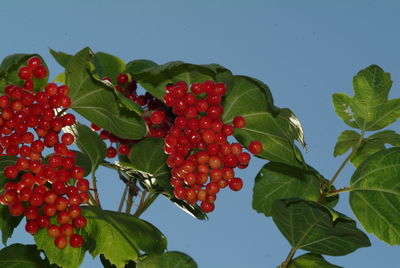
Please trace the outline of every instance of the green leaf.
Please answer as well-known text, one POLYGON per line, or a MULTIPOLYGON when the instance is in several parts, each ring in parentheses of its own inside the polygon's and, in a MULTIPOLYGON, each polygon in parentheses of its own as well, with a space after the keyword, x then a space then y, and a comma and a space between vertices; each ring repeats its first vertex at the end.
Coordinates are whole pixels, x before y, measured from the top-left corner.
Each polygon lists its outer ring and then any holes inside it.
POLYGON ((256 176, 253 191, 253 198, 252 205, 255 210, 260 213, 263 213, 267 216, 271 216, 272 205, 275 200, 284 198, 297 197, 317 202, 320 197, 320 179, 314 172, 303 170, 280 163, 270 162, 264 166, 256 176))
POLYGON ((354 131, 350 130, 344 130, 340 135, 334 149, 334 156, 336 157, 342 155, 347 152, 350 148, 354 148, 358 143, 361 137, 362 136, 358 133, 354 131))
POLYGON ((85 177, 89 175, 92 169, 92 163, 90 158, 88 155, 88 154, 78 151, 73 150, 76 155, 76 164, 84 169, 85 173, 84 175, 85 177))
POLYGON ((147 128, 143 119, 134 112, 123 110, 120 109, 113 87, 108 83, 94 78, 91 74, 89 68, 89 62, 94 55, 87 47, 72 57, 66 68, 66 83, 70 88, 70 97, 72 101, 71 108, 90 121, 117 136, 124 139, 140 139, 147 134, 147 128))
POLYGON ((374 134, 363 140, 362 146, 357 151, 351 159, 351 161, 356 168, 365 160, 371 155, 382 150, 386 149, 385 144, 389 144, 393 146, 400 146, 400 135, 391 130, 385 130, 387 131, 382 131, 374 134))
POLYGON ((4 155, 6 156, 0 156, 0 189, 3 189, 4 184, 9 181, 5 176, 3 172, 5 168, 6 167, 10 165, 15 165, 16 162, 18 158, 14 156, 10 156, 4 155))
POLYGON ((58 52, 52 49, 49 49, 49 50, 51 54, 54 58, 61 66, 65 68, 66 67, 73 56, 60 51, 58 52))
POLYGON ((125 68, 125 62, 123 61, 119 58, 115 56, 102 52, 98 52, 94 55, 93 60, 93 61, 95 68, 95 74, 99 76, 96 78, 102 79, 105 77, 109 77, 112 81, 112 82, 116 84, 117 82, 117 77, 119 73, 122 73, 125 68))
POLYGON ((279 109, 273 105, 272 97, 267 86, 259 83, 261 82, 252 78, 243 76, 234 76, 234 85, 232 89, 227 95, 224 101, 224 108, 223 121, 226 123, 231 123, 234 117, 240 115, 246 119, 246 124, 244 128, 236 129, 234 135, 237 140, 246 147, 254 140, 260 141, 263 145, 264 149, 259 156, 274 162, 284 163, 293 166, 301 167, 304 165, 302 156, 298 148, 294 143, 296 139, 305 146, 302 128, 296 116, 288 109, 279 109))
POLYGON ((302 255, 292 260, 289 265, 288 268, 343 268, 343 267, 335 265, 332 264, 328 262, 320 255, 311 253, 307 253, 307 254, 302 255))
POLYGON ((158 64, 150 60, 140 59, 142 60, 134 60, 128 63, 125 68, 124 73, 129 73, 133 74, 140 73, 147 69, 157 66, 158 66, 158 64))
POLYGON ((137 264, 137 268, 196 268, 198 267, 195 261, 189 256, 181 252, 175 251, 171 251, 163 254, 159 256, 154 256, 148 257, 141 261, 137 264))
POLYGON ((49 263, 42 259, 40 255, 40 252, 35 245, 13 244, 0 250, 0 267, 5 268, 46 268, 50 267, 49 263))
MULTIPOLYGON (((103 265, 104 268, 116 268, 116 266, 112 264, 111 263, 108 259, 105 258, 103 254, 100 254, 100 260, 103 265)), ((125 268, 136 268, 136 266, 135 262, 134 262, 130 260, 124 267, 125 268)))
POLYGON ((397 147, 384 150, 372 155, 358 167, 351 179, 350 186, 352 188, 349 199, 350 205, 355 215, 366 231, 375 234, 377 237, 391 245, 400 244, 400 223, 399 219, 400 211, 400 148, 397 147))
POLYGON ((91 172, 94 173, 94 172, 102 162, 106 156, 107 152, 107 148, 106 145, 96 132, 92 131, 88 126, 77 123, 72 126, 65 128, 65 131, 73 134, 75 138, 75 142, 80 150, 90 159, 91 165, 91 172))
POLYGON ((337 114, 343 119, 345 123, 354 128, 361 129, 363 132, 368 131, 372 131, 381 129, 395 122, 400 116, 400 98, 388 100, 388 95, 392 85, 392 81, 389 73, 385 73, 378 65, 371 65, 357 74, 353 79, 354 98, 343 93, 338 93, 333 95, 333 103, 337 114))
POLYGON ((24 216, 18 216, 18 217, 10 215, 8 206, 5 206, 0 204, 0 226, 2 237, 2 242, 5 246, 7 242, 7 241, 12 235, 14 230, 20 223, 23 217, 24 216))
POLYGON ((54 80, 54 82, 59 82, 57 83, 65 84, 65 74, 64 72, 59 74, 58 74, 54 80))
MULTIPOLYGON (((36 91, 44 89, 48 81, 49 70, 44 60, 40 55, 36 54, 14 54, 8 56, 4 58, 0 66, 0 71, 6 72, 0 76, 4 76, 0 79, 2 80, 1 84, 11 84, 20 86, 24 86, 24 80, 19 78, 18 71, 22 66, 26 66, 29 58, 34 56, 38 56, 41 60, 42 64, 47 70, 47 76, 43 79, 38 79, 33 77, 34 89, 36 91)), ((0 89, 3 93, 4 88, 0 89)))
POLYGON ((90 254, 94 257, 101 254, 113 264, 117 267, 123 267, 131 260, 137 261, 141 250, 151 256, 163 253, 167 246, 167 241, 164 235, 155 227, 151 224, 145 221, 128 214, 105 210, 95 207, 87 207, 83 209, 83 215, 89 220, 85 230, 88 236, 88 247, 90 254))
POLYGON ((222 66, 214 64, 210 65, 198 65, 186 63, 179 61, 170 62, 163 65, 155 65, 152 62, 146 61, 147 62, 140 61, 138 62, 133 62, 129 63, 125 72, 129 72, 136 81, 144 88, 154 96, 162 101, 165 94, 165 86, 170 83, 175 83, 179 81, 184 81, 189 84, 196 82, 203 82, 207 80, 213 80, 216 82, 223 82, 229 85, 232 78, 231 72, 222 66), (148 66, 154 65, 153 67, 148 68, 144 68, 143 65, 148 66))
POLYGON ((303 249, 313 253, 337 256, 348 254, 361 247, 368 247, 370 244, 368 237, 356 227, 356 223, 346 216, 315 202, 296 199, 283 199, 274 202, 272 208, 272 216, 275 223, 294 249, 303 249))
POLYGON ((114 91, 117 96, 119 101, 123 107, 127 108, 127 109, 136 113, 140 116, 143 112, 143 108, 139 105, 128 98, 126 97, 114 87, 114 91))
POLYGON ((129 158, 131 163, 135 168, 137 170, 148 173, 156 179, 157 183, 161 186, 166 190, 171 188, 169 177, 170 179, 170 170, 166 164, 167 156, 164 152, 164 140, 157 138, 146 138, 131 148, 130 154, 129 158))

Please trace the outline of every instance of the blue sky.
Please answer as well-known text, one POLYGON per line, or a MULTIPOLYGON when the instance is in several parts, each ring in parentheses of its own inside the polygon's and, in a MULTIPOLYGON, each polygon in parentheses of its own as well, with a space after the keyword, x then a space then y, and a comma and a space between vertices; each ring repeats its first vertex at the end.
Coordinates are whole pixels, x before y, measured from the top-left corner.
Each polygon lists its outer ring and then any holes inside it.
MULTIPOLYGON (((308 149, 304 154, 306 161, 328 178, 332 177, 344 157, 333 158, 333 147, 339 134, 348 127, 334 113, 330 95, 336 92, 352 93, 351 85, 352 77, 360 70, 372 64, 378 64, 386 71, 391 73, 394 84, 390 97, 400 97, 400 39, 399 35, 400 17, 400 3, 396 1, 375 1, 361 0, 339 1, 266 1, 211 0, 195 1, 190 0, 118 1, 20 1, 3 1, 0 11, 0 58, 15 53, 39 53, 45 58, 54 76, 62 70, 50 56, 48 48, 74 53, 86 46, 118 56, 127 62, 134 59, 150 59, 159 63, 175 60, 180 60, 198 64, 217 63, 226 67, 236 74, 248 75, 263 81, 270 87, 277 105, 291 108, 299 118, 304 128, 308 149)), ((245 183, 243 190, 239 192, 226 191, 218 195, 216 211, 210 215, 210 221, 201 222, 190 217, 165 199, 160 198, 142 217, 153 223, 168 237, 169 250, 179 250, 191 255, 202 268, 224 267, 276 267, 286 256, 290 249, 289 245, 272 222, 272 218, 266 218, 251 209, 251 200, 254 177, 265 161, 257 160, 252 162, 248 169, 240 173, 245 183)), ((347 267, 394 267, 400 263, 399 247, 388 245, 370 235, 372 247, 360 249, 349 256, 327 257, 332 263, 347 267)), ((101 170, 98 175, 99 179, 100 194, 106 209, 116 209, 123 188, 113 172, 101 170)), ((348 165, 337 181, 338 187, 347 185, 354 168, 348 165)), ((354 218, 344 195, 336 209, 354 218)), ((31 238, 20 229, 10 242, 32 242, 31 238)), ((87 255, 83 267, 99 267, 87 255)), ((399 122, 389 128, 399 131, 399 122)))

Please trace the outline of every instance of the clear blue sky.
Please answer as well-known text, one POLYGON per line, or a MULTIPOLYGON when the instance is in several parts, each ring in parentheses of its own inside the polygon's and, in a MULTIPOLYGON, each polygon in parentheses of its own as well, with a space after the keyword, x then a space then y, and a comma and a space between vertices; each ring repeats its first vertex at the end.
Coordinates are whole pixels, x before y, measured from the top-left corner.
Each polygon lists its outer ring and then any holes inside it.
MULTIPOLYGON (((173 0, 143 1, 21 1, 2 1, 0 9, 0 58, 19 52, 38 53, 44 56, 54 76, 62 70, 50 56, 48 48, 73 53, 88 45, 95 51, 104 51, 121 57, 125 61, 144 58, 161 63, 173 60, 181 60, 194 63, 218 63, 228 68, 235 74, 243 74, 263 80, 271 89, 277 105, 290 108, 296 113, 304 127, 308 150, 304 155, 308 162, 329 179, 344 158, 333 159, 333 147, 338 136, 346 127, 334 112, 330 96, 337 91, 352 94, 351 83, 352 77, 361 69, 376 63, 392 74, 394 85, 391 97, 400 97, 400 39, 399 35, 400 17, 400 2, 363 0, 337 1, 232 0, 214 1, 173 0)), ((286 256, 291 248, 270 219, 252 210, 251 205, 253 178, 265 161, 258 160, 252 162, 249 168, 241 174, 245 182, 244 189, 237 193, 225 191, 218 196, 216 211, 211 214, 208 222, 197 221, 186 214, 165 199, 160 198, 142 217, 156 225, 169 239, 169 250, 181 250, 194 258, 201 268, 238 267, 276 267, 286 256)), ((359 249, 356 253, 341 257, 327 257, 334 264, 352 268, 398 267, 400 261, 399 246, 392 247, 371 236, 372 247, 359 249)), ((106 209, 116 209, 123 188, 115 174, 102 169, 98 175, 100 182, 100 194, 106 209)), ((345 186, 354 168, 348 166, 337 181, 339 186, 345 186)), ((9 243, 20 242, 29 242, 33 240, 20 229, 9 243)), ((353 218, 344 195, 337 209, 353 218)), ((93 262, 87 255, 83 267, 100 267, 99 261, 93 262)), ((390 128, 399 131, 399 122, 390 128)))

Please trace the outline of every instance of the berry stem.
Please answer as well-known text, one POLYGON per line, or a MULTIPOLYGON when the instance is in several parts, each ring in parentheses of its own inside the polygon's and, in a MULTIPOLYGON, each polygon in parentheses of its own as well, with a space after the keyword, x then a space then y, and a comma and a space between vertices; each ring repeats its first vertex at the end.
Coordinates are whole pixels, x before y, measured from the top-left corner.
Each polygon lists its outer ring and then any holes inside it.
POLYGON ((160 193, 154 192, 149 192, 149 193, 144 200, 143 195, 142 193, 142 196, 141 201, 136 211, 133 215, 133 216, 138 217, 155 201, 159 194, 160 193))
MULTIPOLYGON (((133 203, 133 199, 137 194, 137 189, 136 187, 132 187, 130 186, 128 191, 128 195, 126 209, 126 213, 130 214, 130 212, 132 208, 133 203)), ((143 195, 142 193, 142 197, 143 199, 143 195)))
POLYGON ((123 207, 123 205, 125 201, 128 189, 128 188, 127 184, 125 187, 122 195, 121 198, 118 209, 118 212, 121 212, 123 207))
POLYGON ((97 189, 97 180, 93 172, 92 173, 92 182, 94 194, 95 204, 101 208, 101 206, 99 196, 97 189))

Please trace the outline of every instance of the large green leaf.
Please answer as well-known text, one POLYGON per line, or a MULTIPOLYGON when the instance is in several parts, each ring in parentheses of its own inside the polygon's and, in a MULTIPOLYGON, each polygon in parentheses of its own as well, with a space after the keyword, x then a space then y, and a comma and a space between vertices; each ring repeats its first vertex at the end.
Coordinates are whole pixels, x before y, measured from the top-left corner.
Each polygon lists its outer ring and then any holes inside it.
POLYGON ((101 79, 105 77, 109 77, 115 85, 117 82, 117 78, 118 74, 123 72, 125 68, 125 62, 123 61, 119 58, 115 56, 102 52, 98 52, 94 55, 93 59, 93 63, 95 67, 95 74, 98 75, 98 78, 101 79))
POLYGON ((267 216, 271 216, 272 205, 275 200, 284 198, 297 197, 314 201, 318 201, 320 197, 320 179, 315 173, 309 170, 304 170, 279 163, 271 162, 264 166, 256 176, 253 191, 253 198, 252 205, 255 210, 260 213, 263 213, 267 216))
POLYGON ((128 63, 127 68, 124 72, 129 72, 136 81, 144 88, 157 98, 163 101, 163 97, 165 94, 165 86, 170 83, 175 83, 179 81, 184 81, 189 84, 196 82, 203 82, 207 80, 213 80, 217 82, 225 82, 228 86, 228 91, 232 77, 231 72, 225 68, 217 64, 205 65, 198 65, 186 63, 179 61, 170 62, 163 65, 155 65, 154 62, 141 60, 128 63))
POLYGON ((350 186, 352 190, 350 194, 349 201, 352 209, 355 215, 366 231, 374 234, 379 238, 392 245, 396 244, 400 244, 400 223, 399 219, 400 211, 400 148, 397 147, 384 150, 372 155, 358 167, 351 179, 350 186))
POLYGON ((378 65, 371 65, 357 74, 353 79, 354 98, 343 93, 338 93, 333 95, 333 103, 337 114, 343 119, 345 123, 352 127, 360 129, 364 132, 367 131, 372 131, 381 129, 395 122, 400 116, 400 98, 388 100, 388 96, 392 83, 389 73, 385 73, 378 65))
POLYGON ((188 255, 181 252, 175 251, 170 251, 158 256, 153 256, 145 258, 144 260, 137 263, 137 268, 196 268, 198 267, 195 261, 188 255))
POLYGON ((163 139, 155 138, 146 138, 131 148, 129 159, 131 163, 135 169, 149 174, 156 179, 157 183, 161 186, 167 191, 171 188, 170 181, 169 182, 170 174, 170 170, 166 164, 167 156, 164 152, 164 143, 163 139))
MULTIPOLYGON (((37 92, 37 90, 43 90, 48 81, 48 77, 49 73, 48 68, 44 60, 40 55, 36 54, 14 54, 8 56, 4 58, 0 66, 0 71, 4 72, 0 77, 1 81, 0 84, 11 84, 20 86, 24 86, 24 80, 19 78, 18 71, 22 66, 26 66, 27 62, 30 57, 36 56, 40 58, 43 66, 47 69, 47 76, 43 79, 38 79, 33 77, 34 88, 37 92)), ((0 92, 4 92, 4 88, 0 88, 0 92)))
POLYGON ((90 69, 89 62, 94 55, 89 48, 85 48, 72 57, 66 68, 66 83, 71 89, 70 95, 72 102, 71 108, 83 116, 90 121, 121 138, 128 139, 139 139, 146 135, 147 131, 146 125, 143 119, 134 112, 120 109, 117 97, 114 93, 114 89, 110 84, 92 77, 90 69))
POLYGON ((82 152, 87 155, 90 160, 91 164, 91 172, 93 173, 104 159, 107 153, 107 149, 106 145, 96 132, 92 131, 88 126, 77 123, 72 126, 65 128, 65 131, 71 133, 75 136, 75 142, 82 152))
POLYGON ((0 267, 5 268, 47 268, 51 267, 47 261, 42 259, 40 255, 40 252, 35 245, 13 244, 0 250, 0 267))
POLYGON ((246 124, 244 128, 236 129, 234 135, 237 140, 245 146, 249 145, 251 141, 256 140, 260 141, 263 145, 264 149, 259 156, 274 162, 279 162, 294 166, 303 166, 303 158, 298 148, 294 145, 295 139, 305 145, 302 128, 296 116, 288 109, 279 109, 273 105, 272 97, 267 86, 252 78, 243 76, 234 76, 234 85, 231 91, 227 95, 224 101, 224 110, 223 119, 225 123, 231 123, 234 117, 240 115, 246 119, 246 124))
POLYGON ((7 241, 12 235, 14 230, 20 223, 23 217, 24 216, 14 216, 10 215, 8 206, 5 206, 0 204, 0 228, 2 236, 2 243, 5 245, 7 241))
POLYGON ((307 254, 302 255, 292 260, 289 265, 288 268, 343 268, 343 267, 335 265, 332 264, 328 262, 320 255, 311 253, 307 253, 307 254))
POLYGON ((368 247, 370 244, 368 237, 356 227, 356 223, 346 216, 315 202, 298 199, 283 199, 274 202, 272 208, 272 216, 275 223, 294 249, 303 249, 313 253, 337 256, 348 254, 361 247, 368 247))
POLYGON ((65 68, 70 60, 71 60, 72 57, 73 56, 60 51, 58 52, 52 49, 50 49, 50 52, 51 54, 54 58, 61 66, 65 68))
POLYGON ((83 214, 88 218, 88 223, 85 229, 88 236, 88 247, 90 254, 94 257, 101 254, 117 267, 123 267, 131 260, 137 261, 141 250, 151 256, 163 253, 167 246, 167 241, 164 235, 155 227, 151 224, 145 221, 128 214, 105 210, 95 207, 88 207, 83 210, 83 214))

